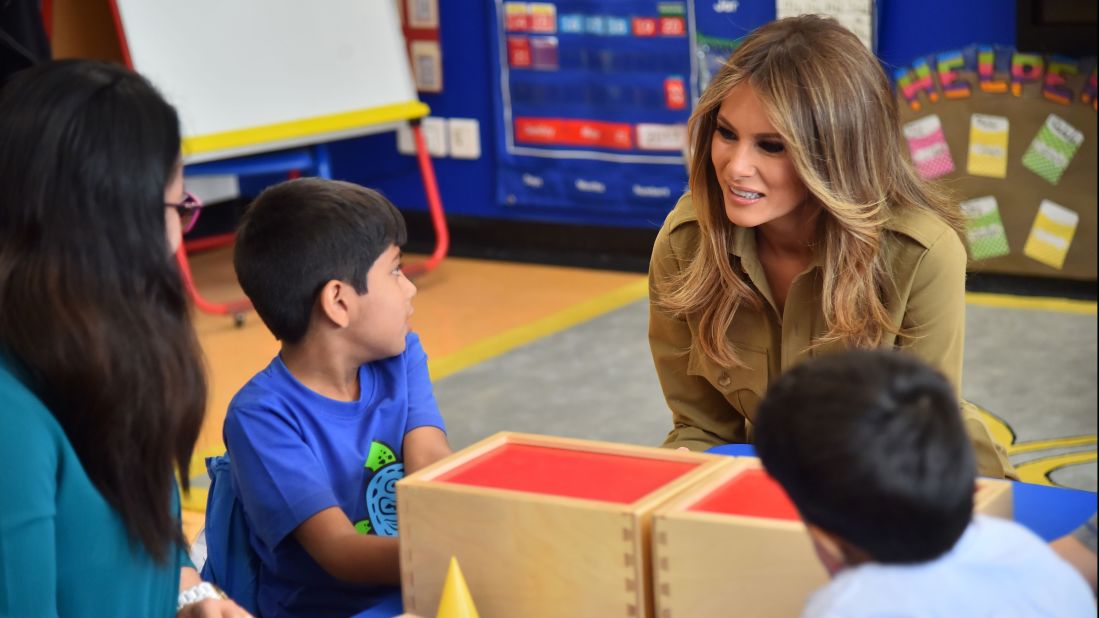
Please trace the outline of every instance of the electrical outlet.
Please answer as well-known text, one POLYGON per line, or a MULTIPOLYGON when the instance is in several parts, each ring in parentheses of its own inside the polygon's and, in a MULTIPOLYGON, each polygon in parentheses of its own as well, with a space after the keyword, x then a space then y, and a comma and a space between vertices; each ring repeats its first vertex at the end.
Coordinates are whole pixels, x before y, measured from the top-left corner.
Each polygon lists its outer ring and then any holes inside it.
POLYGON ((460 118, 452 118, 448 120, 450 156, 457 159, 479 159, 481 154, 479 131, 479 123, 476 119, 460 118))
POLYGON ((446 118, 426 117, 422 119, 421 128, 427 147, 429 154, 434 157, 446 157, 448 153, 446 118))
POLYGON ((409 125, 404 123, 399 125, 396 132, 397 136, 397 149, 400 154, 410 155, 414 155, 416 151, 413 134, 409 125))

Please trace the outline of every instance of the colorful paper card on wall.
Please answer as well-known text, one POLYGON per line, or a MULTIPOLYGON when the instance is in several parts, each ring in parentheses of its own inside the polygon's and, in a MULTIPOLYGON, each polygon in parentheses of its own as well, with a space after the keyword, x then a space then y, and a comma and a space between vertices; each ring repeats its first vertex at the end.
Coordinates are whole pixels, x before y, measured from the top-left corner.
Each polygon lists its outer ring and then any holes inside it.
POLYGON ((993 196, 986 196, 964 201, 960 205, 966 219, 966 233, 972 260, 983 260, 1008 254, 1009 250, 1006 233, 999 213, 997 199, 993 196))
POLYGON ((1075 233, 1079 218, 1078 213, 1048 200, 1043 199, 1023 251, 1026 256, 1057 269, 1061 269, 1075 233))
POLYGON ((937 115, 933 114, 905 124, 903 129, 913 161, 919 174, 926 179, 931 179, 939 177, 954 171, 955 167, 942 127, 940 119, 937 115))
POLYGON ((1008 159, 1007 154, 1008 148, 1009 122, 1006 117, 981 114, 972 114, 971 118, 970 139, 968 153, 967 168, 968 174, 1005 179, 1008 159))
POLYGON ((528 10, 527 3, 523 2, 506 2, 504 5, 506 31, 511 32, 527 32, 530 28, 530 16, 528 10))
POLYGON ((423 29, 437 29, 439 26, 439 15, 438 0, 407 0, 406 7, 408 26, 412 28, 423 29))
POLYGON ((1084 138, 1083 133, 1055 114, 1050 114, 1023 156, 1023 165, 1056 186, 1084 138))
POLYGON ((441 49, 438 41, 430 40, 413 40, 409 44, 412 71, 417 90, 421 92, 428 92, 437 93, 443 90, 441 60, 441 49))

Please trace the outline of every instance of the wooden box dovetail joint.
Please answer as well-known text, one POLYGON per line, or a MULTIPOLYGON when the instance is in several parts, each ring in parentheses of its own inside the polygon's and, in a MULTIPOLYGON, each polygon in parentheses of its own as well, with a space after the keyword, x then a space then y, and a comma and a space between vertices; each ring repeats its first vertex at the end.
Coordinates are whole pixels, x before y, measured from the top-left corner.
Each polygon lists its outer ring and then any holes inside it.
POLYGON ((555 616, 646 617, 652 615, 650 520, 652 511, 695 484, 736 464, 733 458, 645 447, 503 432, 485 439, 399 481, 397 488, 403 602, 407 612, 423 615, 435 614, 451 555, 457 558, 481 618, 521 616, 535 618, 555 616))
POLYGON ((804 525, 779 487, 765 475, 756 458, 739 458, 734 468, 724 470, 658 510, 653 517, 653 547, 656 618, 700 618, 735 615, 742 617, 777 618, 800 615, 808 595, 827 581, 827 574, 817 559, 804 525))
MULTIPOLYGON (((721 471, 657 510, 652 517, 655 605, 656 618, 702 618, 724 616, 775 618, 800 616, 810 594, 828 581, 827 571, 820 564, 803 522, 779 485, 765 474, 757 458, 739 458, 735 466, 721 471)), ((978 479, 973 508, 979 513, 1010 519, 1012 515, 1011 482, 984 478, 978 479)))

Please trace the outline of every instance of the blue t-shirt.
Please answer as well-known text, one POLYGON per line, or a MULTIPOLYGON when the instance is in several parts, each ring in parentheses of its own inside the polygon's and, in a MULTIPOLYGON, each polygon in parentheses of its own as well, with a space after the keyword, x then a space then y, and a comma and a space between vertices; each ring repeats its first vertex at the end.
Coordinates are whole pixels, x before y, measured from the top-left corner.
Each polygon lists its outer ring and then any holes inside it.
POLYGON ((260 559, 258 602, 261 616, 348 616, 369 607, 393 588, 344 583, 328 575, 290 534, 307 519, 326 508, 338 506, 363 534, 396 535, 395 482, 403 477, 402 449, 405 433, 422 426, 444 427, 427 371, 427 359, 417 335, 409 333, 403 354, 362 365, 359 370, 360 396, 357 402, 331 400, 309 389, 292 376, 279 356, 249 381, 231 401, 224 426, 225 441, 232 460, 233 476, 249 529, 249 539, 260 559))

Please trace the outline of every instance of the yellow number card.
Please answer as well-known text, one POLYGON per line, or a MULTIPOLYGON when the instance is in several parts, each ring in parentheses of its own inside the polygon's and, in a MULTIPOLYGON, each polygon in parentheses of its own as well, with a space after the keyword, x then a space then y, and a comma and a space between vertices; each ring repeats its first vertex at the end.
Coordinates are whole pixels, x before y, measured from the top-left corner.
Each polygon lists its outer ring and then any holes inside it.
POLYGON ((1002 179, 1006 176, 1008 148, 1009 122, 1007 117, 981 114, 972 114, 967 165, 968 174, 1002 179))
POLYGON ((1061 269, 1075 233, 1079 218, 1078 213, 1048 200, 1043 199, 1026 242, 1023 251, 1026 256, 1057 269, 1061 269))

